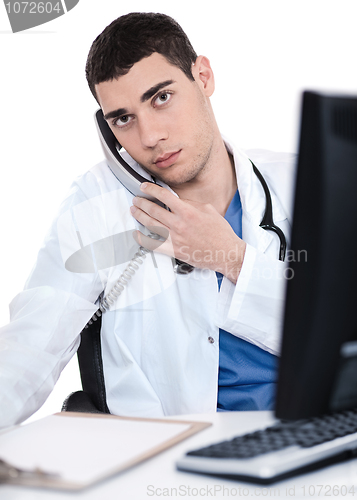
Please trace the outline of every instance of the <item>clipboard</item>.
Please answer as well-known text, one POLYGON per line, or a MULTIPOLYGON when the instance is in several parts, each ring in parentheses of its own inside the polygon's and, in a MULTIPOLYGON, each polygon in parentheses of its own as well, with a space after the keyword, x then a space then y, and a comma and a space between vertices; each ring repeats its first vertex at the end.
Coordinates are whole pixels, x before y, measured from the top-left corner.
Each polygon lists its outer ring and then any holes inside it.
POLYGON ((26 425, 18 425, 0 434, 0 483, 68 490, 80 490, 126 470, 152 457, 211 425, 211 423, 162 419, 155 419, 67 412, 61 412, 26 425))

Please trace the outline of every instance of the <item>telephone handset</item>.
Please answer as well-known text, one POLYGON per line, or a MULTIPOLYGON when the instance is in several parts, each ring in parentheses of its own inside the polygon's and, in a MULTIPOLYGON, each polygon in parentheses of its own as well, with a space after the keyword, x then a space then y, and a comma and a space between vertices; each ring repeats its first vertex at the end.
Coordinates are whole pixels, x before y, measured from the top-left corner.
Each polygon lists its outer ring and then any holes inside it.
POLYGON ((95 121, 102 147, 110 169, 116 178, 135 196, 145 197, 161 206, 164 206, 159 200, 141 191, 140 188, 141 183, 146 182, 152 182, 139 174, 127 163, 120 153, 122 147, 118 141, 104 118, 102 110, 100 108, 95 114, 95 121))
MULTIPOLYGON (((102 110, 100 108, 95 114, 95 121, 101 143, 109 168, 117 179, 135 196, 139 196, 144 197, 164 207, 164 204, 155 198, 141 191, 140 186, 142 182, 152 182, 139 174, 127 163, 120 153, 122 147, 114 135, 104 118, 102 110)), ((89 321, 85 327, 86 328, 100 317, 117 299, 124 289, 128 282, 142 263, 146 255, 150 251, 141 246, 127 266, 109 293, 100 301, 99 308, 89 321)), ((193 266, 176 259, 175 270, 178 274, 188 274, 193 270, 193 266)), ((153 238, 158 235, 151 234, 153 238)))

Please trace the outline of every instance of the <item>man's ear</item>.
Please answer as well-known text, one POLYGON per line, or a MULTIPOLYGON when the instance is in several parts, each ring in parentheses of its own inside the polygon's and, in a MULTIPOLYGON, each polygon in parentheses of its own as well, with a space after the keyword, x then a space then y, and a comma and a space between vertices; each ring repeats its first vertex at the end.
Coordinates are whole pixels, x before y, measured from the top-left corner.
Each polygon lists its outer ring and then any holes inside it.
POLYGON ((213 93, 215 88, 214 77, 212 69, 209 61, 207 57, 203 56, 198 56, 195 62, 192 66, 192 73, 196 81, 199 85, 201 89, 206 96, 206 97, 210 97, 213 93))

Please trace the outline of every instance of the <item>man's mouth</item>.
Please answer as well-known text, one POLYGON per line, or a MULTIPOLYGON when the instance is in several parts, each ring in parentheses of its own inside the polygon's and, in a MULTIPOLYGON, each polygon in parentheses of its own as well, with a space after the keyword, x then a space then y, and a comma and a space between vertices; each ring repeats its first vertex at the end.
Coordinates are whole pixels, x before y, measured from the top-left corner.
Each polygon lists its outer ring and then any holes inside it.
POLYGON ((181 152, 181 150, 178 151, 166 153, 157 158, 154 162, 156 166, 160 168, 164 168, 169 166, 176 162, 181 152))

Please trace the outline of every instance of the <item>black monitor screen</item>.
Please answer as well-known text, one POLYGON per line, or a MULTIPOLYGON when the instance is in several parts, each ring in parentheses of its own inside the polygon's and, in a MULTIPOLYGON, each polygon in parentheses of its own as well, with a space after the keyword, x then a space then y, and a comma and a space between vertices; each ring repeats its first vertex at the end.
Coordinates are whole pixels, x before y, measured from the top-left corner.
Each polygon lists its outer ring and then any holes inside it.
POLYGON ((294 209, 294 213, 289 266, 292 270, 293 277, 288 281, 286 298, 281 358, 276 408, 276 417, 283 419, 294 419, 307 418, 334 411, 357 407, 357 97, 323 95, 313 92, 304 92, 294 209))

